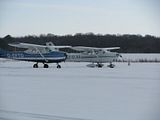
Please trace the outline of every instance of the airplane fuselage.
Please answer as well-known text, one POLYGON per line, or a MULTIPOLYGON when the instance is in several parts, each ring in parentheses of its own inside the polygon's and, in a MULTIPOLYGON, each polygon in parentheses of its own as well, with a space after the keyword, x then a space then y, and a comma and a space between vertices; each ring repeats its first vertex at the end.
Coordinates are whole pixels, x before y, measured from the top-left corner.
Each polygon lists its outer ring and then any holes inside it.
POLYGON ((86 62, 99 63, 103 63, 112 62, 116 60, 118 58, 119 54, 115 52, 106 52, 102 53, 93 53, 95 54, 91 53, 67 53, 67 57, 66 61, 71 62, 86 62))
POLYGON ((50 53, 40 54, 36 53, 36 54, 27 53, 23 51, 7 51, 1 50, 0 55, 1 58, 13 59, 15 60, 28 61, 35 62, 50 63, 58 63, 64 61, 65 61, 66 57, 66 54, 64 52, 56 51, 48 52, 50 53))

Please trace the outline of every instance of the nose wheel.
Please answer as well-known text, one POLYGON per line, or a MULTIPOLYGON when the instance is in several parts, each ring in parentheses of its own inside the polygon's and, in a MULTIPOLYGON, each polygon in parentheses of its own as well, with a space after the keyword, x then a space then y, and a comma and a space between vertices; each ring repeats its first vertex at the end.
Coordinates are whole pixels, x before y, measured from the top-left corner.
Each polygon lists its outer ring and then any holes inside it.
POLYGON ((114 68, 115 66, 115 65, 111 63, 107 66, 110 68, 114 68))
POLYGON ((61 68, 61 64, 60 66, 57 62, 57 68, 61 68))

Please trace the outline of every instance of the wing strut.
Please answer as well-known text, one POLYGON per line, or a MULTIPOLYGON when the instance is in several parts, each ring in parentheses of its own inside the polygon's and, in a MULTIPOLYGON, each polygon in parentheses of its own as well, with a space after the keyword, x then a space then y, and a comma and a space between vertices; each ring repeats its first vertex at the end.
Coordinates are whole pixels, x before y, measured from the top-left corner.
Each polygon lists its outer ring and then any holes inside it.
POLYGON ((48 61, 39 50, 38 48, 35 48, 41 56, 47 63, 48 61))

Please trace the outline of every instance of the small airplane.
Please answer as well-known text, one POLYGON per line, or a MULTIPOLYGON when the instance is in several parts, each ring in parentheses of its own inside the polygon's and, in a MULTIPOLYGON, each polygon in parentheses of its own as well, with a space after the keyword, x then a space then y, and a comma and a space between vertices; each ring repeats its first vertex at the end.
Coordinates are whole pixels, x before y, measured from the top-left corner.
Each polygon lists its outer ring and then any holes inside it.
MULTIPOLYGON (((115 67, 114 63, 113 65, 112 62, 116 61, 119 57, 123 58, 122 57, 119 53, 115 52, 111 52, 111 50, 116 50, 121 48, 119 47, 115 47, 101 48, 93 47, 77 46, 62 46, 61 48, 68 48, 72 49, 76 51, 78 51, 78 53, 66 53, 67 55, 66 62, 91 62, 91 64, 88 64, 87 67, 98 67, 100 68, 104 66, 105 65, 101 63, 111 63, 108 66, 108 67, 113 68, 115 67)), ((51 42, 46 43, 47 47, 48 46, 54 47, 53 48, 52 50, 56 50, 59 51, 60 47, 57 46, 57 49, 56 46, 51 42)))
POLYGON ((5 58, 17 60, 24 61, 36 62, 37 63, 33 65, 33 68, 38 68, 38 63, 42 63, 44 64, 44 68, 48 68, 49 67, 47 63, 57 63, 57 68, 61 68, 62 67, 58 64, 61 62, 65 61, 67 57, 66 53, 65 52, 54 50, 60 48, 66 48, 70 46, 51 46, 47 45, 49 46, 40 45, 25 43, 12 43, 8 45, 19 48, 24 48, 28 50, 22 51, 8 51, 1 49, 0 50, 0 58, 5 58))
MULTIPOLYGON (((78 52, 74 53, 67 53, 66 52, 67 56, 66 62, 91 62, 91 64, 88 64, 87 67, 98 67, 100 68, 104 66, 105 65, 101 63, 111 63, 108 66, 108 67, 113 68, 115 67, 114 63, 113 65, 112 62, 116 61, 119 57, 123 58, 122 57, 119 53, 115 52, 111 52, 111 50, 116 50, 121 48, 119 47, 115 47, 101 48, 93 47, 77 46, 66 46, 67 49, 68 48, 72 49, 79 52, 77 53, 78 52)), ((52 42, 48 42, 47 44, 46 42, 46 45, 51 46, 55 46, 52 42)), ((58 50, 59 50, 59 48, 55 49, 58 50)), ((61 47, 64 48, 65 46, 61 47)))
POLYGON ((115 65, 111 63, 113 62, 116 61, 119 57, 123 57, 118 53, 116 52, 112 52, 109 50, 113 50, 120 49, 120 47, 116 47, 104 48, 88 47, 80 46, 74 46, 76 47, 71 47, 71 49, 81 52, 79 53, 67 53, 67 57, 66 61, 73 62, 90 62, 93 64, 88 64, 87 67, 98 67, 100 68, 104 66, 102 63, 106 63, 109 62, 110 64, 109 63, 108 67, 113 68, 115 67, 115 65))

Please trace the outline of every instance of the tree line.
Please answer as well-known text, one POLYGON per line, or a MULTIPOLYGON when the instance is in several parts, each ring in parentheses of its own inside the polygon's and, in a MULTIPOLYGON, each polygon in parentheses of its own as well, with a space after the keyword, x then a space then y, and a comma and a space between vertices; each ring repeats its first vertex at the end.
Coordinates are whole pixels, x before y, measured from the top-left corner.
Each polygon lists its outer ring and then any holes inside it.
POLYGON ((66 35, 42 34, 38 36, 32 35, 25 36, 21 37, 13 37, 10 35, 5 36, 4 38, 0 38, 0 48, 2 48, 8 50, 14 50, 14 48, 9 46, 8 47, 8 43, 22 42, 28 43, 32 43, 36 44, 45 45, 47 41, 48 42, 52 42, 56 45, 62 45, 79 46, 98 47, 102 48, 105 47, 120 47, 120 50, 119 48, 118 52, 123 53, 160 53, 160 37, 157 37, 150 35, 141 36, 143 35, 122 34, 124 35, 108 34, 104 35, 98 34, 89 33, 81 34, 83 33, 78 33, 74 35, 66 35))

